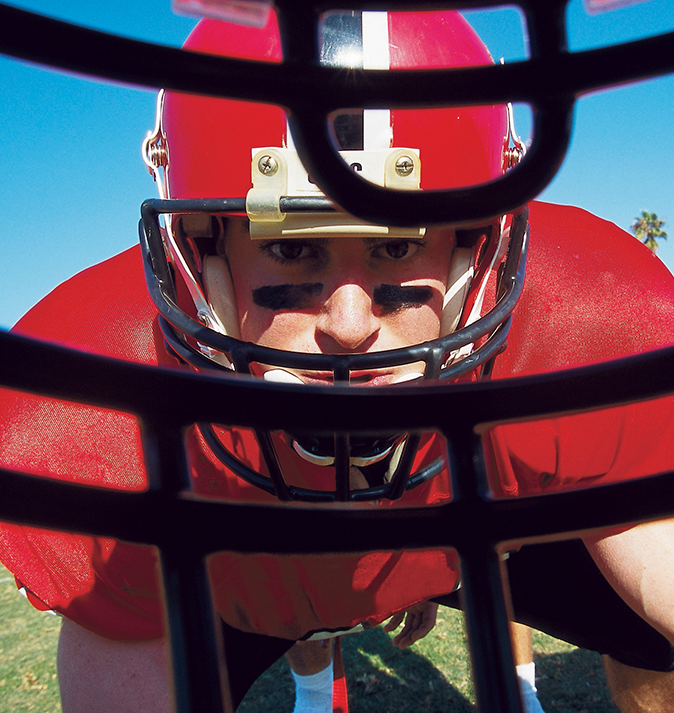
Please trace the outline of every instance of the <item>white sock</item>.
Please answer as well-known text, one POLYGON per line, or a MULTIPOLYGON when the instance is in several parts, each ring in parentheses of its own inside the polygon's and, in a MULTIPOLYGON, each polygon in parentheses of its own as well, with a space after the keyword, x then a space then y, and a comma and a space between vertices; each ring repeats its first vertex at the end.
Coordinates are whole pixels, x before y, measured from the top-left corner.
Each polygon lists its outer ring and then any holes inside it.
POLYGON ((527 664, 523 664, 516 666, 518 681, 524 705, 525 713, 544 713, 540 703, 537 697, 537 689, 535 683, 535 665, 533 661, 527 664))
POLYGON ((295 705, 292 713, 332 713, 333 707, 333 663, 331 662, 326 668, 315 674, 303 676, 297 674, 291 670, 295 683, 295 705))

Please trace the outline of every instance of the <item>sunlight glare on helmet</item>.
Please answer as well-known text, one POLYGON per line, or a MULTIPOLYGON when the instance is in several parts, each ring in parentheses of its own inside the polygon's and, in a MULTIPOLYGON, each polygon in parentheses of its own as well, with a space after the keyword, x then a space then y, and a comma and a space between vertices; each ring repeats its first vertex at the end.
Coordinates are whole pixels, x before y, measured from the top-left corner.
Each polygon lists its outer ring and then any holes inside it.
POLYGON ((345 47, 337 52, 334 60, 336 66, 347 67, 359 67, 362 60, 361 51, 355 49, 351 47, 345 47))
POLYGON ((264 26, 273 4, 272 0, 173 0, 172 7, 177 14, 183 14, 214 18, 248 26, 259 27, 264 26))

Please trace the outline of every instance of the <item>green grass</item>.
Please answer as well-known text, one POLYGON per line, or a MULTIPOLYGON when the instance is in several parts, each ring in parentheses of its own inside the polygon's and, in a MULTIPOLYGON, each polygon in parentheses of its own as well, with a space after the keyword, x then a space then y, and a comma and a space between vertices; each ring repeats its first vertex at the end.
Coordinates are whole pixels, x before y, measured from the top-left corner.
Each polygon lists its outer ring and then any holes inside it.
POLYGON ((61 711, 60 699, 56 677, 56 650, 60 619, 54 615, 37 611, 17 591, 13 578, 4 568, 0 568, 0 611, 2 615, 2 624, 0 628, 0 713, 56 713, 61 711))
MULTIPOLYGON (((384 711, 436 713, 467 713, 476 709, 462 615, 441 607, 436 628, 424 639, 405 651, 400 651, 392 646, 388 636, 380 628, 343 638, 343 655, 349 690, 349 713, 380 713, 384 711)), ((534 632, 534 650, 537 669, 539 697, 546 713, 617 713, 606 687, 600 656, 571 646, 539 632, 534 632)), ((239 709, 240 713, 261 713, 292 710, 293 688, 285 661, 280 661, 256 682, 239 709)))
MULTIPOLYGON (((474 697, 462 618, 459 613, 441 607, 438 624, 429 635, 410 649, 399 651, 390 644, 390 637, 379 628, 343 638, 344 663, 348 681, 350 713, 380 713, 384 711, 436 713, 466 713, 474 710, 474 697)), ((2 616, 0 631, 0 713, 60 713, 60 706, 55 663, 59 621, 58 617, 36 611, 16 590, 13 580, 4 568, 0 568, 0 604, 2 616)), ((606 688, 599 656, 573 647, 542 634, 534 633, 534 648, 537 667, 539 696, 546 713, 617 713, 606 688)), ((255 684, 239 709, 240 713, 291 713, 293 702, 293 687, 286 663, 282 659, 255 684)))

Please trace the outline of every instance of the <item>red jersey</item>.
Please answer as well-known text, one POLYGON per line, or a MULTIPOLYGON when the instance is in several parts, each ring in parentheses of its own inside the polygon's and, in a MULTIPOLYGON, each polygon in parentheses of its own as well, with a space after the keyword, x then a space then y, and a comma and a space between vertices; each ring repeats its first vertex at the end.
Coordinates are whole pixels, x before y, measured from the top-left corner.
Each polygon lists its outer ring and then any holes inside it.
MULTIPOLYGON (((541 372, 628 355, 670 343, 674 334, 674 280, 659 260, 636 240, 614 226, 577 209, 534 203, 531 207, 531 243, 525 291, 516 310, 507 350, 496 361, 493 379, 541 372)), ((378 622, 415 603, 453 590, 459 573, 455 553, 436 550, 329 556, 284 556, 219 553, 208 559, 215 608, 228 623, 244 630, 295 639, 315 630, 348 628, 362 622, 378 622)), ((98 634, 117 639, 138 640, 163 636, 164 624, 156 556, 152 549, 106 538, 48 532, 28 527, 1 525, 0 558, 28 589, 34 602, 60 612, 98 634)), ((673 428, 670 399, 576 416, 494 428, 486 440, 502 496, 529 494, 614 481, 674 469, 666 432, 673 428), (657 444, 650 436, 654 418, 658 424, 657 444)), ((0 437, 0 465, 38 475, 108 487, 143 490, 146 483, 137 425, 130 415, 0 389, 3 431, 0 437)), ((156 310, 146 293, 139 251, 137 247, 79 274, 56 289, 24 317, 16 327, 17 332, 99 354, 151 364, 167 361, 156 325, 156 310)), ((276 502, 275 498, 233 476, 215 457, 195 430, 187 438, 194 489, 202 495, 239 501, 276 502)), ((450 498, 448 476, 444 472, 385 508, 441 504, 450 498)), ((245 431, 220 431, 233 451, 253 468, 260 468, 260 453, 245 431)), ((310 486, 320 479, 320 467, 308 464, 282 443, 279 448, 284 465, 310 486)), ((439 439, 428 438, 418 460, 434 458, 442 449, 439 439)))

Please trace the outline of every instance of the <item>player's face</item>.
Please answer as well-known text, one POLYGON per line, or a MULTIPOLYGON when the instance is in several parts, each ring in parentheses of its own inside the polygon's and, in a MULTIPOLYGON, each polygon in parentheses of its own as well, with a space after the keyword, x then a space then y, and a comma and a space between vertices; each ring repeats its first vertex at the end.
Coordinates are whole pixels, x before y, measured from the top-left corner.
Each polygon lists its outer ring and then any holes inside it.
MULTIPOLYGON (((232 273, 238 308, 242 339, 266 346, 290 351, 332 354, 373 352, 409 346, 439 337, 441 311, 453 242, 445 230, 431 230, 419 239, 353 238, 320 238, 253 241, 249 238, 245 221, 230 220, 226 243, 226 252, 232 273)), ((352 375, 352 382, 371 385, 391 383, 404 376, 423 371, 418 364, 352 375)), ((304 381, 327 380, 329 375, 298 373, 304 381)))

